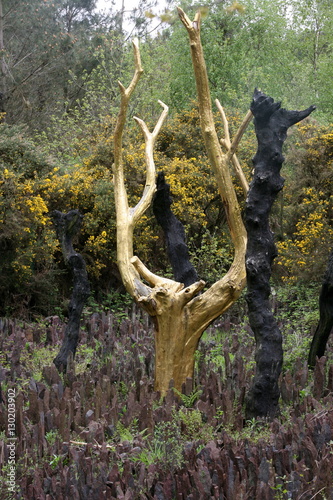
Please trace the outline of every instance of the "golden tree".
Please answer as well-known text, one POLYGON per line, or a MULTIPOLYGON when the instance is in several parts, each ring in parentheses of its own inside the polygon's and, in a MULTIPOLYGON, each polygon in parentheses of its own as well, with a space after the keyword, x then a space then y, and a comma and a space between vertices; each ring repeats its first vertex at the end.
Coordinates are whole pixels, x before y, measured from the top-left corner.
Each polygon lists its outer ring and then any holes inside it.
POLYGON ((205 283, 200 281, 186 287, 181 283, 153 274, 133 253, 133 233, 136 223, 151 204, 156 188, 156 175, 153 154, 154 143, 168 113, 168 107, 160 101, 163 111, 152 133, 141 119, 135 118, 142 130, 145 139, 146 183, 142 197, 135 207, 129 207, 125 184, 122 153, 122 140, 128 104, 143 71, 137 40, 133 42, 135 65, 135 73, 127 89, 120 82, 121 103, 114 133, 114 178, 117 230, 117 256, 118 266, 126 289, 137 303, 153 317, 155 328, 155 389, 165 395, 172 379, 176 389, 180 390, 187 378, 193 377, 194 357, 201 335, 210 323, 229 308, 239 296, 245 284, 246 278, 245 266, 246 232, 243 223, 229 168, 229 164, 232 160, 245 192, 247 188, 247 183, 235 156, 235 151, 243 133, 252 116, 251 111, 247 114, 233 141, 229 139, 228 125, 221 106, 217 103, 224 122, 225 137, 222 142, 226 150, 224 154, 214 123, 208 79, 200 37, 200 13, 197 13, 192 23, 182 10, 178 9, 180 19, 188 32, 197 90, 201 128, 210 163, 217 180, 219 193, 223 202, 234 247, 234 260, 227 274, 202 293, 205 283))

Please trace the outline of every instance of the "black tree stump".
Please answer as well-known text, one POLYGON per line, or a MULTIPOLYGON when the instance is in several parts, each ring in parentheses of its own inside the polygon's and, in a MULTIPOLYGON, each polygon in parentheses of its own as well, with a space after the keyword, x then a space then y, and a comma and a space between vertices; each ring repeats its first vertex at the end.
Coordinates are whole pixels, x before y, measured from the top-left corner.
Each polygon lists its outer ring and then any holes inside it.
POLYGON ((186 237, 184 228, 182 224, 176 217, 171 210, 172 200, 170 193, 170 185, 165 180, 164 173, 159 171, 157 179, 157 189, 153 201, 153 210, 156 220, 163 230, 165 237, 167 249, 167 255, 173 271, 174 279, 182 284, 186 287, 198 281, 198 275, 190 260, 188 249, 186 242, 186 237))
POLYGON ((54 223, 56 230, 57 236, 61 244, 65 262, 70 268, 73 278, 73 289, 68 311, 68 322, 65 331, 62 345, 58 354, 53 361, 59 372, 66 372, 68 356, 72 353, 74 358, 79 339, 80 320, 83 308, 86 301, 90 294, 90 286, 87 274, 85 262, 82 256, 73 249, 73 239, 80 230, 82 219, 83 218, 77 210, 72 210, 65 214, 55 210, 52 214, 54 223))
POLYGON ((280 107, 281 103, 275 103, 273 99, 256 89, 254 93, 251 105, 258 144, 258 149, 253 160, 254 168, 254 176, 247 196, 244 221, 248 236, 246 256, 247 288, 246 298, 248 306, 250 325, 254 333, 256 344, 256 372, 250 389, 246 399, 246 418, 261 417, 273 418, 278 412, 278 404, 280 393, 278 382, 283 360, 282 336, 272 312, 269 299, 270 295, 270 280, 272 263, 277 254, 273 236, 269 224, 269 216, 272 205, 283 186, 284 180, 280 175, 280 171, 284 158, 282 154, 282 147, 287 135, 288 128, 308 116, 316 108, 312 106, 303 111, 288 111, 280 107))

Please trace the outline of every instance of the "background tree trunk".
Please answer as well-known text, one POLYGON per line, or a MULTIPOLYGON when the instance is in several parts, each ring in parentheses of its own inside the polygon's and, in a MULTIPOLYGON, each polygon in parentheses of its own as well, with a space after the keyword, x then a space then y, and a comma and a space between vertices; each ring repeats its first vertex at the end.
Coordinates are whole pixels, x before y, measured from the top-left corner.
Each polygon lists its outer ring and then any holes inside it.
POLYGON ((256 372, 252 385, 246 399, 246 418, 261 417, 268 417, 272 418, 278 413, 278 402, 280 394, 278 383, 283 361, 282 336, 272 312, 269 299, 270 293, 270 280, 272 263, 277 254, 273 236, 269 226, 269 216, 272 205, 283 185, 284 180, 280 175, 280 171, 284 158, 282 154, 282 147, 287 135, 287 129, 310 114, 315 109, 313 106, 302 112, 288 111, 280 107, 280 103, 275 103, 272 98, 255 89, 251 106, 251 110, 253 114, 258 146, 257 152, 253 160, 254 166, 254 177, 247 196, 244 221, 248 236, 246 255, 247 291, 246 297, 249 313, 249 321, 255 336, 256 344, 256 372))
POLYGON ((333 327, 333 250, 330 255, 326 272, 324 277, 319 299, 320 318, 316 330, 314 334, 309 353, 308 364, 310 368, 314 368, 316 361, 316 357, 320 358, 324 355, 327 342, 333 327))
POLYGON ((72 353, 74 358, 79 338, 80 320, 83 308, 86 301, 90 294, 90 287, 87 275, 85 262, 82 256, 74 250, 72 242, 81 227, 82 217, 77 210, 72 210, 65 214, 55 210, 52 214, 58 238, 61 244, 65 262, 70 267, 73 278, 73 290, 69 306, 69 315, 62 345, 58 354, 53 361, 59 372, 65 372, 67 367, 68 354, 72 353))

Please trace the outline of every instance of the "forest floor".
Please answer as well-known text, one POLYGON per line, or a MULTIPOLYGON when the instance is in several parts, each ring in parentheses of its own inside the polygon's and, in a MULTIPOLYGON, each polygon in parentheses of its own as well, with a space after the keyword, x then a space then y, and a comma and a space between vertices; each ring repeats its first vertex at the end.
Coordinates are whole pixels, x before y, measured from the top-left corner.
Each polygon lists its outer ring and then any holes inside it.
MULTIPOLYGON (((241 323, 230 313, 217 322, 205 333, 198 350, 194 380, 189 380, 182 395, 171 389, 164 400, 153 390, 154 348, 152 329, 147 318, 136 311, 121 315, 107 312, 86 314, 82 321, 81 338, 75 361, 70 363, 66 375, 59 375, 52 361, 59 349, 66 324, 55 315, 33 324, 15 320, 0 320, 1 349, 0 366, 1 397, 0 406, 0 495, 1 499, 92 499, 155 499, 159 500, 198 499, 262 499, 333 500, 333 345, 329 344, 326 358, 322 358, 313 372, 308 372, 304 347, 309 344, 309 334, 306 339, 288 329, 285 345, 285 366, 281 380, 281 413, 273 422, 258 420, 246 421, 244 417, 244 399, 254 373, 254 342, 249 327, 241 323), (9 416, 15 417, 15 437, 9 433, 9 416), (15 493, 11 491, 12 479, 15 484, 15 493), (15 469, 11 469, 11 460, 15 460, 15 469)), ((282 321, 281 326, 284 330, 288 325, 282 321)))

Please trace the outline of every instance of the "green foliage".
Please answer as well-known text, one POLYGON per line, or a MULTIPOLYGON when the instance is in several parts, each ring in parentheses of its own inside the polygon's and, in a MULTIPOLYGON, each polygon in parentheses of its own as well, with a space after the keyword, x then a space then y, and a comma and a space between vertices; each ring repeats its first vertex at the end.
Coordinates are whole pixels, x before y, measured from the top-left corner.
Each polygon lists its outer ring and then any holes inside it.
MULTIPOLYGON (((49 148, 39 148, 21 132, 4 124, 3 156, 4 160, 3 178, 0 187, 0 220, 5 251, 2 263, 2 300, 3 315, 13 312, 20 293, 20 302, 32 313, 50 314, 63 304, 65 298, 60 294, 69 295, 68 273, 64 269, 63 259, 50 216, 53 210, 67 211, 76 207, 84 216, 82 228, 74 247, 84 256, 94 295, 85 311, 92 311, 92 306, 107 308, 106 301, 110 300, 109 308, 118 314, 119 320, 123 319, 128 302, 124 297, 125 306, 113 303, 118 295, 112 295, 110 281, 119 286, 116 264, 116 233, 112 174, 110 168, 113 162, 112 139, 113 119, 108 116, 97 127, 88 120, 76 131, 79 115, 74 115, 73 121, 63 124, 58 121, 58 133, 49 148), (50 160, 49 151, 60 151, 60 157, 68 159, 67 167, 50 160), (60 136, 65 145, 60 149, 60 136), (15 158, 23 158, 20 164, 15 158)), ((173 210, 187 228, 191 256, 201 275, 209 284, 222 276, 232 260, 232 251, 221 201, 217 193, 217 187, 204 152, 202 141, 197 140, 199 127, 197 109, 192 109, 184 115, 176 116, 161 135, 157 146, 156 161, 158 170, 164 170, 173 196, 173 210)), ((161 233, 150 210, 140 220, 135 232, 135 253, 155 271, 168 272, 169 266, 161 233)), ((143 138, 129 128, 124 155, 129 202, 132 207, 138 202, 144 189, 145 169, 143 138)), ((243 154, 249 160, 249 148, 243 154)), ((47 140, 40 135, 38 141, 47 140)))
POLYGON ((212 284, 222 278, 228 270, 233 260, 233 248, 230 236, 225 230, 223 231, 211 233, 207 228, 202 236, 201 241, 197 242, 191 237, 188 243, 189 247, 190 258, 200 277, 202 279, 208 284, 212 284))
POLYGON ((164 447, 160 442, 154 439, 152 442, 147 442, 147 447, 142 450, 137 456, 133 458, 134 462, 138 462, 142 463, 147 467, 153 464, 160 464, 164 463, 165 456, 165 452, 164 447))
POLYGON ((55 444, 58 439, 60 439, 60 437, 58 431, 53 429, 45 433, 45 438, 49 445, 51 446, 55 444))
POLYGON ((61 463, 63 466, 68 465, 69 461, 69 460, 68 456, 64 455, 56 455, 54 454, 52 458, 49 463, 49 464, 53 470, 57 468, 61 463))
POLYGON ((23 175, 25 179, 33 179, 50 171, 56 165, 54 161, 44 155, 40 147, 36 147, 35 143, 27 133, 26 127, 22 126, 10 126, 2 122, 0 134, 0 161, 2 166, 12 169, 15 173, 23 175))
POLYGON ((130 426, 126 427, 119 421, 117 422, 116 427, 117 438, 118 438, 120 442, 126 441, 133 442, 133 441, 138 434, 139 436, 138 424, 138 420, 134 419, 131 424, 130 426))
POLYGON ((58 272, 54 266, 54 255, 58 245, 47 213, 48 208, 40 192, 39 176, 46 175, 56 167, 53 162, 45 157, 31 139, 27 138, 22 128, 12 127, 2 124, 0 128, 0 246, 1 250, 0 271, 1 276, 0 287, 0 301, 3 315, 10 311, 10 307, 21 305, 21 314, 25 307, 35 308, 46 313, 50 312, 49 305, 55 298, 57 290, 56 279, 58 272), (49 304, 45 303, 48 296, 49 304))
MULTIPOLYGON (((107 299, 121 321, 126 315, 126 307, 111 304, 117 300, 111 291, 120 285, 116 263, 115 218, 111 167, 113 162, 112 130, 119 101, 117 79, 130 82, 132 67, 132 51, 117 27, 118 19, 96 27, 98 16, 93 18, 90 3, 79 5, 69 35, 62 3, 42 6, 34 20, 29 17, 39 3, 35 0, 28 6, 15 5, 15 32, 22 33, 17 19, 33 24, 37 37, 37 22, 45 21, 45 32, 36 49, 36 64, 43 44, 46 58, 62 53, 61 67, 65 68, 60 80, 53 80, 57 88, 58 109, 50 113, 49 100, 40 108, 34 105, 35 121, 47 108, 48 123, 33 142, 22 128, 0 124, 0 160, 2 167, 0 183, 0 239, 1 257, 0 308, 1 314, 51 314, 63 307, 70 292, 70 283, 49 214, 55 209, 65 212, 74 207, 84 214, 83 228, 74 247, 85 257, 94 294, 85 312, 108 308, 107 299), (62 36, 52 24, 54 14, 64 30, 62 36), (49 48, 46 40, 54 35, 54 44, 49 48), (51 153, 57 156, 57 161, 51 159, 51 153)), ((327 58, 331 42, 330 30, 332 16, 325 2, 311 2, 311 9, 307 11, 305 2, 291 2, 287 13, 282 0, 272 4, 266 0, 245 1, 239 4, 229 2, 209 3, 203 12, 202 37, 213 97, 218 97, 227 108, 232 136, 250 100, 253 87, 258 84, 277 98, 281 97, 285 106, 301 106, 317 92, 319 100, 328 101, 327 89, 322 87, 324 76, 329 73, 327 58), (318 37, 316 68, 309 58, 309 48, 318 37), (304 75, 298 86, 296 75, 304 75)), ((131 106, 129 115, 138 114, 152 125, 160 111, 155 101, 160 98, 172 105, 170 120, 163 128, 157 142, 155 159, 158 170, 164 170, 172 191, 174 212, 186 227, 190 256, 201 278, 210 284, 223 276, 232 262, 233 252, 222 203, 206 155, 201 135, 198 114, 193 101, 194 93, 193 76, 186 33, 177 19, 156 38, 145 38, 142 42, 142 58, 146 73, 131 106)), ((320 281, 331 246, 332 234, 332 126, 320 127, 311 120, 293 132, 286 156, 286 181, 283 195, 273 210, 271 222, 278 240, 279 255, 274 272, 275 278, 293 283, 311 280, 320 281)), ((170 273, 162 233, 149 209, 138 224, 134 238, 135 252, 154 272, 170 273)), ((134 125, 128 128, 124 143, 124 159, 130 205, 135 205, 143 192, 145 171, 143 138, 134 125)), ((237 152, 249 181, 251 177, 251 159, 255 151, 255 138, 251 129, 245 136, 237 152)), ((183 6, 192 17, 195 7, 185 2, 183 6)), ((220 118, 216 116, 218 134, 223 137, 220 118)), ((236 180, 236 190, 242 205, 243 196, 236 180)), ((20 45, 18 40, 8 51, 16 52, 20 45)), ((28 68, 28 57, 22 68, 22 79, 28 68)))
POLYGON ((205 444, 214 438, 214 430, 212 426, 203 422, 202 415, 198 409, 191 409, 182 407, 177 410, 173 408, 171 420, 159 422, 155 424, 152 434, 147 434, 147 430, 139 431, 139 422, 135 418, 128 427, 118 421, 116 428, 115 440, 122 442, 126 441, 132 443, 140 441, 140 446, 141 450, 137 455, 133 457, 133 461, 144 463, 147 467, 152 464, 158 464, 167 470, 173 470, 182 466, 184 458, 182 453, 187 442, 193 442, 205 444))
MULTIPOLYGON (((269 0, 244 0, 237 2, 224 0, 220 2, 208 1, 202 11, 203 16, 201 34, 213 100, 217 97, 227 109, 247 110, 254 87, 261 88, 276 99, 283 100, 283 105, 293 109, 303 108, 313 103, 318 105, 317 117, 328 120, 333 99, 328 85, 332 78, 332 66, 329 61, 331 56, 333 15, 329 0, 322 1, 312 0, 292 1, 278 0, 273 3, 269 0)), ((167 49, 171 62, 170 102, 177 111, 186 109, 190 100, 196 95, 192 68, 189 60, 186 33, 180 23, 172 25, 172 35, 167 44, 167 49)), ((188 2, 183 2, 182 7, 189 16, 193 18, 198 5, 188 2)))
POLYGON ((114 40, 112 55, 114 68, 122 66, 120 60, 122 53, 119 49, 124 43, 116 42, 120 35, 119 31, 114 33, 115 28, 112 15, 109 22, 105 22, 97 12, 93 12, 95 1, 81 1, 64 2, 60 0, 49 2, 38 0, 30 0, 3 5, 4 19, 2 36, 4 45, 3 56, 6 62, 2 77, 2 91, 6 93, 5 110, 10 123, 26 122, 32 131, 35 127, 41 131, 49 122, 50 116, 54 114, 61 116, 64 110, 68 111, 78 106, 85 93, 85 85, 90 74, 100 61, 95 51, 102 46, 107 35, 114 40))
POLYGON ((101 361, 99 356, 100 352, 100 343, 96 340, 93 346, 88 346, 85 344, 79 344, 76 351, 75 358, 75 370, 76 374, 84 373, 88 368, 94 360, 98 359, 98 361, 101 361))
POLYGON ((318 299, 319 295, 319 287, 299 284, 298 285, 278 287, 274 290, 275 295, 274 300, 277 320, 283 324, 283 343, 284 357, 283 370, 289 369, 293 372, 295 366, 299 360, 306 362, 308 355, 311 339, 311 333, 313 333, 317 324, 319 317, 318 299))
MULTIPOLYGON (((23 121, 43 131, 49 124, 51 116, 76 115, 75 128, 81 128, 79 117, 100 120, 101 114, 114 113, 118 100, 117 81, 130 78, 129 64, 132 60, 130 47, 123 29, 124 13, 111 6, 108 16, 102 15, 93 10, 93 2, 85 3, 73 2, 65 8, 61 1, 51 3, 34 0, 30 2, 18 2, 14 5, 4 3, 5 24, 4 29, 5 56, 8 69, 3 78, 8 89, 8 115, 11 120, 23 121), (30 32, 29 40, 23 35, 30 32)), ((244 0, 237 2, 223 0, 217 3, 209 0, 202 9, 202 38, 213 98, 219 98, 227 108, 245 111, 248 107, 254 87, 260 87, 292 107, 302 107, 307 100, 316 103, 322 118, 329 116, 332 102, 330 88, 332 69, 330 62, 333 18, 329 0, 290 0, 287 5, 285 0, 244 0)), ((136 111, 148 118, 155 118, 158 111, 157 99, 162 99, 174 110, 179 112, 189 108, 191 100, 195 97, 195 87, 186 33, 179 20, 175 11, 162 16, 163 23, 155 37, 147 36, 150 19, 154 17, 154 6, 144 0, 130 14, 133 32, 140 35, 145 74, 132 104, 136 111)), ((184 0, 181 5, 192 18, 199 5, 184 0)), ((61 147, 60 134, 58 142, 61 147)))
MULTIPOLYGON (((44 366, 50 366, 58 351, 58 346, 53 346, 41 347, 37 350, 33 349, 32 343, 27 342, 23 351, 21 357, 20 361, 30 375, 30 379, 31 378, 38 382, 42 380, 42 373, 44 366)), ((29 379, 18 380, 19 384, 25 385, 29 383, 29 379)))
POLYGON ((278 476, 276 479, 276 485, 272 487, 272 489, 275 493, 275 499, 278 500, 283 500, 288 497, 289 492, 288 488, 288 484, 293 482, 287 480, 286 476, 282 476, 282 477, 278 476))
POLYGON ((176 412, 174 413, 174 417, 179 423, 181 428, 183 439, 186 441, 198 441, 206 443, 214 439, 214 431, 213 427, 209 424, 203 422, 202 416, 201 412, 197 409, 192 409, 185 407, 186 408, 181 408, 176 412))
POLYGON ((129 315, 129 310, 132 306, 133 302, 129 294, 116 292, 112 289, 110 292, 98 294, 98 301, 91 295, 87 301, 87 302, 83 312, 83 316, 89 317, 95 312, 106 312, 104 313, 112 312, 114 317, 120 323, 123 319, 128 319, 129 315))
POLYGON ((128 397, 129 388, 126 384, 125 382, 121 381, 120 380, 117 384, 118 393, 121 397, 122 399, 126 399, 127 395, 128 397))
POLYGON ((175 388, 173 388, 174 391, 178 396, 186 408, 192 408, 195 403, 199 398, 202 392, 200 389, 193 389, 191 393, 189 395, 183 394, 175 388))
POLYGON ((153 436, 147 436, 147 442, 145 447, 135 459, 135 461, 139 461, 144 463, 147 466, 155 463, 168 470, 173 470, 182 466, 183 460, 183 437, 179 426, 176 421, 172 420, 173 421, 160 422, 155 425, 153 436))
POLYGON ((256 419, 254 418, 250 420, 247 420, 243 429, 239 430, 233 429, 232 424, 225 427, 225 430, 237 441, 246 440, 254 444, 255 444, 262 440, 268 441, 271 433, 270 422, 260 419, 256 419))

